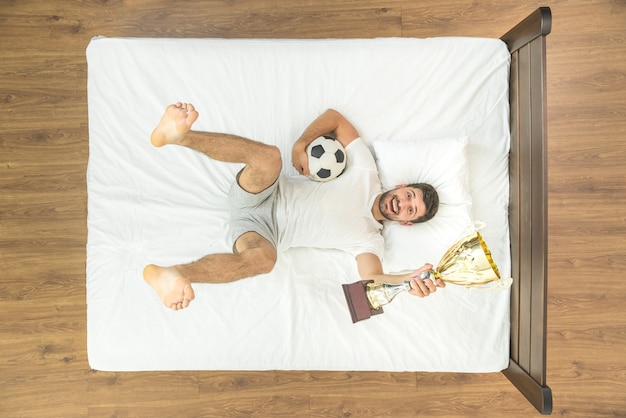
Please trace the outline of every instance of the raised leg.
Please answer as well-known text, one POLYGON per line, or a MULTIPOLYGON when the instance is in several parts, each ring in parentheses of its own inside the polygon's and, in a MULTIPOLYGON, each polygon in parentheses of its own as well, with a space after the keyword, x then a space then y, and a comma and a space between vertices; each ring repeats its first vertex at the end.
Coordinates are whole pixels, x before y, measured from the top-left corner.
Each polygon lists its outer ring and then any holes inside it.
POLYGON ((215 160, 226 162, 244 163, 245 165, 237 180, 242 188, 251 193, 259 193, 274 183, 279 176, 282 165, 281 154, 277 147, 229 134, 192 131, 191 127, 198 117, 198 113, 193 105, 186 103, 178 103, 167 107, 165 112, 151 136, 152 145, 159 147, 170 144, 181 145, 203 153, 215 160))

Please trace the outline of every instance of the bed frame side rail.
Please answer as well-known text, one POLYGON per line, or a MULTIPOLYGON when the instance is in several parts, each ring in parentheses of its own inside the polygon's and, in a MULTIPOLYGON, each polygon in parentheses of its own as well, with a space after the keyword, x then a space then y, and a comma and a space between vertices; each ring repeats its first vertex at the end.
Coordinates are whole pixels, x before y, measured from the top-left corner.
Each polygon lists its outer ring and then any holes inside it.
POLYGON ((546 81, 546 45, 545 38, 551 31, 551 10, 542 6, 500 38, 508 45, 511 56, 510 85, 511 125, 510 178, 510 224, 512 276, 514 280, 511 295, 511 354, 509 366, 503 373, 542 414, 550 414, 552 410, 552 393, 546 382, 547 296, 547 144, 546 81))

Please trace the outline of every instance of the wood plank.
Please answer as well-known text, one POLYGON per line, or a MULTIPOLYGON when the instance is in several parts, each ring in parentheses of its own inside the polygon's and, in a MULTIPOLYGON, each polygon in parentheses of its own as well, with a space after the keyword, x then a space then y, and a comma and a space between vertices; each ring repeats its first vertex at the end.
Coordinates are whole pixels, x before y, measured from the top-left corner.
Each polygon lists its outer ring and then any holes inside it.
MULTIPOLYGON (((85 293, 85 283, 84 266, 75 268, 82 270, 78 273, 67 273, 64 269, 64 265, 60 262, 54 263, 52 258, 37 262, 34 258, 28 268, 33 270, 26 273, 13 270, 7 274, 8 277, 0 282, 0 291, 2 291, 0 302, 23 301, 40 305, 42 296, 56 301, 60 304, 67 304, 71 305, 84 301, 85 293)), ((62 254, 54 254, 56 258, 72 256, 69 252, 62 254)), ((31 261, 24 257, 23 261, 31 261)))
POLYGON ((512 360, 519 361, 520 344, 519 340, 520 336, 520 276, 520 233, 521 223, 520 204, 522 200, 520 194, 520 169, 519 116, 519 53, 515 52, 511 57, 509 90, 510 102, 510 111, 511 141, 509 157, 509 229, 511 245, 511 277, 515 278, 511 287, 510 319, 511 325, 510 335, 511 344, 510 348, 512 360))
POLYGON ((366 392, 393 393, 399 390, 416 391, 416 377, 414 373, 364 372, 352 372, 278 371, 256 372, 239 371, 237 372, 223 372, 218 375, 208 372, 201 373, 200 382, 200 393, 221 393, 225 392, 250 393, 273 391, 277 393, 299 395, 304 391, 308 393, 319 390, 324 391, 331 391, 337 395, 345 394, 350 395, 366 392))
MULTIPOLYGON (((223 9, 221 13, 199 13, 190 15, 187 10, 168 5, 146 8, 136 8, 134 20, 122 19, 117 20, 105 19, 75 19, 71 14, 59 11, 51 15, 39 14, 14 16, 1 35, 8 41, 18 42, 15 34, 27 28, 33 28, 33 35, 48 39, 51 49, 63 49, 62 42, 67 42, 68 38, 77 46, 80 42, 86 47, 85 40, 97 35, 110 36, 113 32, 120 36, 165 37, 260 38, 365 38, 387 36, 401 36, 401 10, 390 8, 344 8, 338 11, 320 9, 300 8, 286 11, 280 8, 255 10, 243 9, 237 10, 223 9), (142 25, 141 22, 154 21, 157 18, 160 25, 142 25)), ((207 6, 201 5, 205 11, 207 6)))
POLYGON ((532 237, 531 233, 532 223, 532 201, 531 188, 533 175, 532 164, 532 144, 530 140, 532 136, 531 103, 531 98, 529 94, 531 85, 531 75, 529 71, 531 58, 529 45, 519 49, 519 126, 519 166, 520 174, 518 179, 519 183, 520 197, 519 211, 520 215, 519 225, 520 229, 519 239, 520 251, 519 257, 520 261, 519 272, 520 289, 519 296, 519 352, 517 356, 517 363, 528 372, 530 365, 531 318, 531 314, 532 274, 532 237))
MULTIPOLYGON (((546 365, 547 291, 547 245, 548 225, 547 200, 548 196, 547 185, 547 121, 545 104, 547 100, 545 72, 545 38, 537 38, 530 43, 531 99, 532 103, 531 126, 532 133, 531 142, 532 173, 531 222, 532 258, 531 275, 533 283, 530 296, 531 300, 531 321, 530 362, 527 370, 536 382, 542 386, 546 386, 546 365)), ((548 408, 546 404, 541 408, 548 408)), ((549 407, 551 410, 551 398, 549 407)))
POLYGON ((84 390, 86 386, 86 371, 73 367, 69 367, 65 370, 55 371, 44 366, 37 370, 23 369, 3 370, 3 374, 10 373, 10 377, 6 377, 0 381, 0 416, 7 417, 58 418, 59 416, 68 417, 87 417, 88 409, 84 401, 84 390))
POLYGON ((198 399, 198 380, 199 372, 195 371, 165 372, 147 372, 135 373, 105 372, 93 370, 89 374, 88 392, 92 400, 90 407, 120 403, 129 405, 149 402, 158 399, 171 403, 175 401, 193 400, 198 399))
POLYGON ((536 6, 511 1, 499 2, 477 2, 465 0, 442 2, 436 5, 430 2, 414 2, 403 7, 403 37, 458 36, 476 36, 498 38, 504 34, 533 10, 536 6), (518 16, 508 21, 502 16, 518 16))
MULTIPOLYGON (((34 351, 33 357, 39 357, 45 364, 51 358, 67 363, 73 360, 76 356, 67 359, 65 355, 56 355, 59 351, 54 343, 47 343, 49 337, 52 341, 56 338, 63 343, 61 351, 76 350, 83 350, 87 345, 79 335, 86 327, 86 318, 84 314, 84 304, 81 298, 76 298, 71 304, 71 300, 58 300, 40 301, 33 307, 29 301, 10 302, 4 301, 0 302, 0 306, 4 312, 12 312, 14 316, 5 316, 0 324, 0 334, 2 338, 3 350, 0 350, 0 357, 8 363, 15 364, 20 363, 16 357, 25 347, 10 351, 11 344, 15 344, 19 341, 27 342, 34 351)), ((86 359, 84 354, 79 358, 86 359)), ((20 364, 25 367, 26 362, 20 364)))
POLYGON ((534 410, 521 394, 514 389, 501 374, 419 373, 418 373, 418 391, 414 394, 400 390, 393 394, 363 391, 351 396, 343 396, 332 393, 321 393, 311 397, 311 412, 312 416, 329 417, 344 416, 385 417, 434 416, 451 417, 472 415, 471 411, 481 410, 481 416, 498 416, 503 414, 514 417, 526 417, 533 414, 534 410))
MULTIPOLYGON (((554 237, 552 241, 560 241, 572 236, 571 234, 585 234, 585 238, 579 238, 568 246, 556 245, 550 245, 555 261, 550 263, 550 269, 556 275, 568 272, 567 278, 572 281, 575 289, 579 287, 586 289, 590 286, 594 286, 594 280, 588 279, 599 277, 598 272, 608 270, 623 271, 626 266, 626 260, 619 248, 625 245, 624 240, 624 235, 606 236, 599 233, 595 235, 585 233, 579 230, 575 230, 570 234, 565 233, 554 237), (590 245, 589 242, 601 242, 601 245, 590 245), (577 257, 578 253, 585 254, 577 257)), ((622 282, 621 276, 610 276, 602 275, 600 288, 618 292, 622 282)), ((570 294, 570 289, 556 289, 550 292, 558 294, 570 294)))
POLYGON ((89 417, 135 417, 139 416, 154 417, 280 417, 304 417, 309 415, 309 396, 294 397, 273 393, 266 393, 256 396, 252 396, 232 394, 228 395, 219 394, 208 397, 200 397, 196 399, 175 399, 170 397, 162 398, 155 398, 149 401, 133 401, 127 402, 116 400, 110 404, 104 404, 98 403, 89 407, 89 417))

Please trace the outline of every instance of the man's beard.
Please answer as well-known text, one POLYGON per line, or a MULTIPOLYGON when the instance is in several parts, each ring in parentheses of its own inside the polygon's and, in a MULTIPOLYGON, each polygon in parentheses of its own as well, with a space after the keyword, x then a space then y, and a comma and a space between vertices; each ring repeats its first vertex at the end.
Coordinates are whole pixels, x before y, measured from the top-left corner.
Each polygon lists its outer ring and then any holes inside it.
POLYGON ((387 220, 393 221, 392 215, 395 215, 389 208, 387 203, 386 202, 391 194, 392 194, 392 191, 387 191, 382 194, 380 199, 379 202, 379 209, 382 216, 387 220))

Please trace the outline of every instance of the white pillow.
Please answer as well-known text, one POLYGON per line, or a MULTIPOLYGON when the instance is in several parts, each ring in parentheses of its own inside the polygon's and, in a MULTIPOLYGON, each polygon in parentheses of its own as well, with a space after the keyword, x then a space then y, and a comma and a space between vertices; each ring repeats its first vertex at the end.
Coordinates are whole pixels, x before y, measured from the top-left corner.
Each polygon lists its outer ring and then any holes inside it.
POLYGON ((468 184, 468 176, 465 150, 469 138, 465 137, 428 140, 400 141, 374 141, 373 145, 380 177, 384 190, 390 190, 403 183, 429 183, 437 190, 441 203, 448 205, 456 205, 471 204, 468 184))
POLYGON ((405 226, 393 222, 385 222, 383 233, 385 248, 383 266, 386 272, 401 272, 415 269, 428 262, 436 267, 438 262, 450 245, 454 243, 471 224, 471 197, 469 193, 467 165, 465 150, 468 141, 467 137, 430 140, 398 141, 375 141, 373 145, 380 177, 384 190, 390 190, 401 184, 420 183, 429 183, 437 190, 440 201, 440 207, 436 216, 428 222, 405 226))

